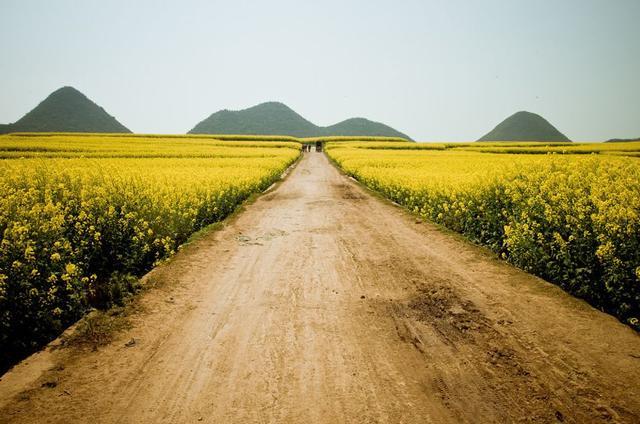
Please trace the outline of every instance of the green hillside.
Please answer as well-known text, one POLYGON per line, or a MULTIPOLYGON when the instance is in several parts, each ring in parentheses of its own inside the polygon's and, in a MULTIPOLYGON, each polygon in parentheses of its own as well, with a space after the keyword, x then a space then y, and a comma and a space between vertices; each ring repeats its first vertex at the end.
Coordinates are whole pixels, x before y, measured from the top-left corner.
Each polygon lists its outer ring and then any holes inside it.
POLYGON ((132 132, 120 123, 103 109, 73 87, 63 87, 53 92, 37 106, 14 124, 0 126, 0 132, 4 126, 5 132, 77 132, 100 133, 128 133, 132 132))
POLYGON ((312 137, 317 135, 317 126, 308 121, 284 104, 277 102, 267 102, 239 111, 222 110, 215 113, 196 125, 189 133, 194 134, 237 134, 260 135, 287 135, 297 137, 312 137))
POLYGON ((331 126, 325 127, 318 126, 307 120, 287 106, 278 102, 267 102, 239 111, 222 110, 215 113, 199 123, 188 133, 193 134, 238 134, 261 135, 285 135, 297 137, 352 136, 384 136, 408 138, 408 136, 384 124, 361 118, 354 118, 346 120, 331 126))
POLYGON ((609 143, 620 142, 631 142, 640 141, 640 138, 623 139, 613 138, 615 139, 611 139, 604 141, 609 143))
POLYGON ((364 118, 351 118, 336 124, 323 128, 324 135, 329 136, 347 136, 370 135, 389 137, 399 137, 409 139, 411 138, 405 134, 398 131, 393 128, 381 123, 368 120, 364 118))
POLYGON ((534 113, 524 111, 520 111, 507 118, 499 124, 491 131, 477 141, 530 141, 553 142, 567 142, 571 141, 544 118, 534 113))

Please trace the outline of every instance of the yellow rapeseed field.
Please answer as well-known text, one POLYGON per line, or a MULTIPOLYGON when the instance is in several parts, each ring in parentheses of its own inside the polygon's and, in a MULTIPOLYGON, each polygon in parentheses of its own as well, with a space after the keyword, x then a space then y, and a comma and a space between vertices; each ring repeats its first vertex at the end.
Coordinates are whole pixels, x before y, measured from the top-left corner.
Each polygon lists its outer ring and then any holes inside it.
POLYGON ((241 201, 271 185, 300 154, 300 144, 296 142, 224 142, 203 138, 161 138, 57 135, 24 137, 0 136, 0 325, 1 363, 9 362, 9 353, 20 356, 56 334, 91 306, 105 306, 120 302, 126 293, 134 289, 135 279, 159 261, 169 256, 194 232, 229 215, 241 201))
MULTIPOLYGON (((514 264, 557 284, 638 328, 640 313, 640 162, 637 158, 605 155, 600 152, 632 152, 639 147, 637 142, 593 145, 591 155, 577 154, 507 154, 506 147, 500 153, 481 151, 481 147, 447 149, 443 151, 430 149, 370 149, 361 144, 329 144, 326 149, 330 157, 346 172, 366 185, 423 217, 464 234, 474 241, 486 245, 514 264)), ((584 145, 562 147, 571 150, 585 150, 584 145)), ((522 149, 545 149, 541 146, 521 145, 522 149)), ((489 144, 488 149, 501 149, 489 144)), ((550 146, 551 152, 560 147, 550 146)))

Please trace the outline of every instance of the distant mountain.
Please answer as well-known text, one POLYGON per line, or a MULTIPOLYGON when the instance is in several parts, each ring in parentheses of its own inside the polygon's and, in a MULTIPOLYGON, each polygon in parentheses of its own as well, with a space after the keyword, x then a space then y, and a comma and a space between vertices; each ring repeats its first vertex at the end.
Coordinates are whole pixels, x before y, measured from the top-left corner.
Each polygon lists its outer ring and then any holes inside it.
POLYGON ((128 133, 132 132, 120 123, 103 109, 73 87, 62 87, 52 93, 36 107, 15 123, 0 126, 0 132, 79 132, 102 133, 128 133))
POLYGON ((267 102, 239 111, 222 110, 214 113, 210 116, 196 125, 189 133, 194 134, 239 134, 262 135, 285 135, 297 137, 346 136, 392 136, 410 139, 408 136, 384 124, 367 120, 363 118, 352 118, 331 126, 325 127, 318 126, 307 120, 287 106, 278 102, 267 102))
POLYGON ((322 128, 325 136, 358 136, 362 135, 392 137, 398 137, 410 139, 410 137, 398 131, 393 128, 381 123, 368 120, 364 118, 352 118, 327 127, 322 128))
POLYGON ((274 102, 267 102, 239 111, 222 110, 214 113, 194 127, 189 133, 194 134, 240 134, 263 135, 288 135, 296 137, 311 137, 317 135, 317 126, 310 122, 282 103, 274 102))
POLYGON ((610 139, 605 141, 606 142, 629 142, 640 141, 640 138, 623 139, 619 139, 615 138, 614 139, 610 139))
POLYGON ((477 141, 529 141, 552 142, 568 142, 572 141, 559 131, 545 119, 537 114, 524 111, 520 111, 507 118, 499 124, 490 132, 477 141))

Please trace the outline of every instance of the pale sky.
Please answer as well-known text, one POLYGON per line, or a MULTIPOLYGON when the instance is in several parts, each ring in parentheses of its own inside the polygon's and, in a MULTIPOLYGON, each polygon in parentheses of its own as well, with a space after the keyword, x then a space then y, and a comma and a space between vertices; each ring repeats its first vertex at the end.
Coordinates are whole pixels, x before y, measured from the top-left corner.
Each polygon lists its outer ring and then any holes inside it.
POLYGON ((0 0, 0 123, 14 122, 34 107, 52 91, 67 84, 77 88, 136 133, 183 133, 219 109, 241 109, 266 101, 282 101, 317 125, 329 125, 350 117, 360 116, 383 122, 421 141, 457 141, 478 139, 511 113, 524 109, 542 115, 574 141, 594 141, 617 137, 640 137, 640 0, 574 0, 404 1, 346 0, 192 1, 0 0))

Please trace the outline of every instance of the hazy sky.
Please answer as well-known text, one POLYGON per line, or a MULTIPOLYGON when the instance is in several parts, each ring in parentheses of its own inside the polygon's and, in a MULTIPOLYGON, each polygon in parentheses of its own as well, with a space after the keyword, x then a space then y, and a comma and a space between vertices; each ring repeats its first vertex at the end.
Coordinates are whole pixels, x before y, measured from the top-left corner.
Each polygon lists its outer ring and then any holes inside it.
POLYGON ((476 140, 507 116, 521 109, 539 113, 573 140, 600 140, 615 137, 640 137, 640 0, 627 0, 379 1, 372 0, 166 1, 61 1, 0 0, 0 123, 13 122, 34 107, 52 91, 64 85, 73 85, 136 133, 183 133, 218 109, 241 109, 267 100, 280 100, 317 125, 328 125, 350 117, 361 116, 388 124, 419 140, 476 140))

